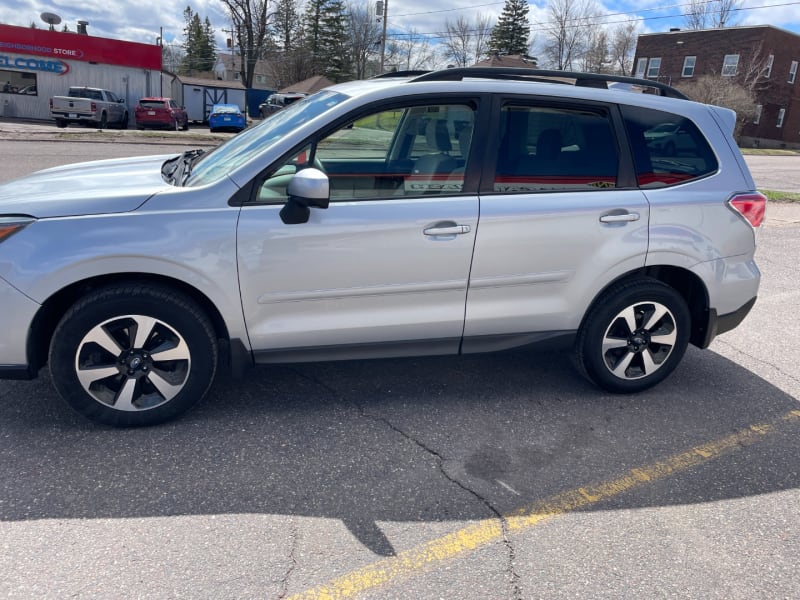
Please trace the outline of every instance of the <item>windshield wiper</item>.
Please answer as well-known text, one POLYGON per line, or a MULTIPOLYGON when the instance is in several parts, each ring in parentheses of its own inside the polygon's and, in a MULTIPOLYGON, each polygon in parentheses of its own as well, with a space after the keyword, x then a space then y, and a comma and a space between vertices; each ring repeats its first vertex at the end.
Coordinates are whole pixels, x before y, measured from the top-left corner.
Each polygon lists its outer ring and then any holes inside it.
POLYGON ((161 170, 162 175, 168 183, 176 185, 182 185, 188 177, 195 162, 205 153, 205 149, 195 149, 184 152, 180 155, 172 159, 165 161, 161 170))

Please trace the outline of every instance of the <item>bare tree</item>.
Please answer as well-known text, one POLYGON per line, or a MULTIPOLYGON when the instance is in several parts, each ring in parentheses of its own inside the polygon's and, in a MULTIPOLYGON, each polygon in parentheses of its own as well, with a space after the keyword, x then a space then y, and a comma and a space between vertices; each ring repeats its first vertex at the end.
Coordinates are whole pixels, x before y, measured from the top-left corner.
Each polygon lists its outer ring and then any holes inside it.
POLYGON ((347 5, 348 22, 354 73, 355 79, 362 79, 367 77, 368 66, 370 57, 374 55, 379 48, 381 29, 376 19, 374 4, 369 2, 357 4, 351 0, 347 5))
POLYGON ((687 6, 684 16, 684 21, 686 28, 696 30, 710 28, 722 28, 734 26, 738 21, 738 15, 741 5, 741 0, 690 0, 687 6))
POLYGON ((548 23, 544 28, 544 36, 543 51, 546 62, 553 68, 561 70, 573 68, 586 50, 588 37, 593 27, 597 27, 596 23, 598 12, 595 8, 592 0, 551 0, 548 6, 548 23))
POLYGON ((446 21, 442 45, 443 53, 447 60, 459 67, 466 67, 477 62, 486 55, 488 49, 487 45, 491 32, 490 17, 480 14, 473 23, 461 16, 454 22, 446 21))
POLYGON ((436 53, 430 42, 429 37, 421 34, 413 28, 407 33, 387 41, 386 52, 386 64, 395 65, 398 70, 419 70, 433 68, 436 61, 436 53))
POLYGON ((594 73, 608 73, 610 70, 611 61, 609 57, 609 35, 603 27, 596 27, 588 31, 590 32, 586 41, 586 46, 581 61, 581 70, 585 72, 594 73))
POLYGON ((221 0, 226 7, 232 20, 240 52, 242 84, 248 88, 252 87, 256 63, 259 57, 264 55, 265 49, 269 43, 268 32, 268 0, 221 0))
POLYGON ((634 20, 619 24, 612 30, 609 51, 609 56, 611 64, 611 68, 614 73, 621 75, 631 75, 638 35, 638 23, 634 20))
POLYGON ((734 110, 737 116, 737 135, 741 131, 741 127, 754 118, 757 100, 754 92, 735 78, 716 75, 703 75, 694 80, 676 84, 675 87, 680 90, 693 100, 703 103, 721 106, 734 110))

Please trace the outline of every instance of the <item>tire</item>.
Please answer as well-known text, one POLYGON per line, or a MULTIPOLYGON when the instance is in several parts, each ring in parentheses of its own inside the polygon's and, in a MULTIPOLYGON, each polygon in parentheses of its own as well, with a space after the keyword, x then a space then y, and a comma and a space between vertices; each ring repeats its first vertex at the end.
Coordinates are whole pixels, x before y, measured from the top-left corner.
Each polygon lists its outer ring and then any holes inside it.
POLYGON ((98 289, 84 297, 68 310, 56 328, 51 342, 49 360, 52 381, 58 392, 71 407, 87 418, 102 424, 123 427, 152 425, 172 419, 187 411, 205 396, 216 374, 218 351, 217 340, 208 317, 191 299, 168 287, 144 284, 129 284, 98 289))
POLYGON ((189 123, 188 118, 187 118, 182 127, 183 132, 184 131, 188 131, 189 129, 189 123))
POLYGON ((66 128, 68 125, 68 121, 61 119, 56 119, 56 126, 59 128, 66 128))
POLYGON ((119 127, 122 130, 127 130, 128 128, 129 114, 126 112, 123 117, 122 121, 120 122, 119 127))
POLYGON ((98 128, 101 129, 105 129, 107 128, 108 120, 107 113, 103 112, 101 115, 101 118, 98 124, 98 128))
POLYGON ((615 285, 599 299, 586 317, 576 340, 575 349, 576 363, 595 384, 608 391, 616 393, 635 393, 651 387, 665 379, 677 366, 684 354, 690 337, 691 320, 686 302, 676 290, 654 279, 642 279, 615 285))

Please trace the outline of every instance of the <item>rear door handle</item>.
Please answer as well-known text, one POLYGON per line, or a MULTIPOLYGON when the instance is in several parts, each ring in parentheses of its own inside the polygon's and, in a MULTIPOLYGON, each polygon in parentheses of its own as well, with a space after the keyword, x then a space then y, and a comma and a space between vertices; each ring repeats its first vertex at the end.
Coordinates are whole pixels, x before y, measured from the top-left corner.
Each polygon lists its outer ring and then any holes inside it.
POLYGON ((614 223, 629 222, 638 221, 640 217, 639 213, 634 212, 630 213, 626 212, 621 214, 610 214, 601 216, 599 220, 604 223, 614 223))

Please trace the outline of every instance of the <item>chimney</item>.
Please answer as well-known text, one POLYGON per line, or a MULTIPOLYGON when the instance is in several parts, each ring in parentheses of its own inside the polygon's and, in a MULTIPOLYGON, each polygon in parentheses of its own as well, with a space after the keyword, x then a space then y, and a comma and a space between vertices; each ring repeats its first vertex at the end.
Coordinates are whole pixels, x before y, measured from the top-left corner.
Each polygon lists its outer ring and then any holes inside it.
POLYGON ((88 35, 87 28, 89 24, 89 22, 85 20, 79 20, 77 23, 77 33, 80 34, 84 35, 88 35))

